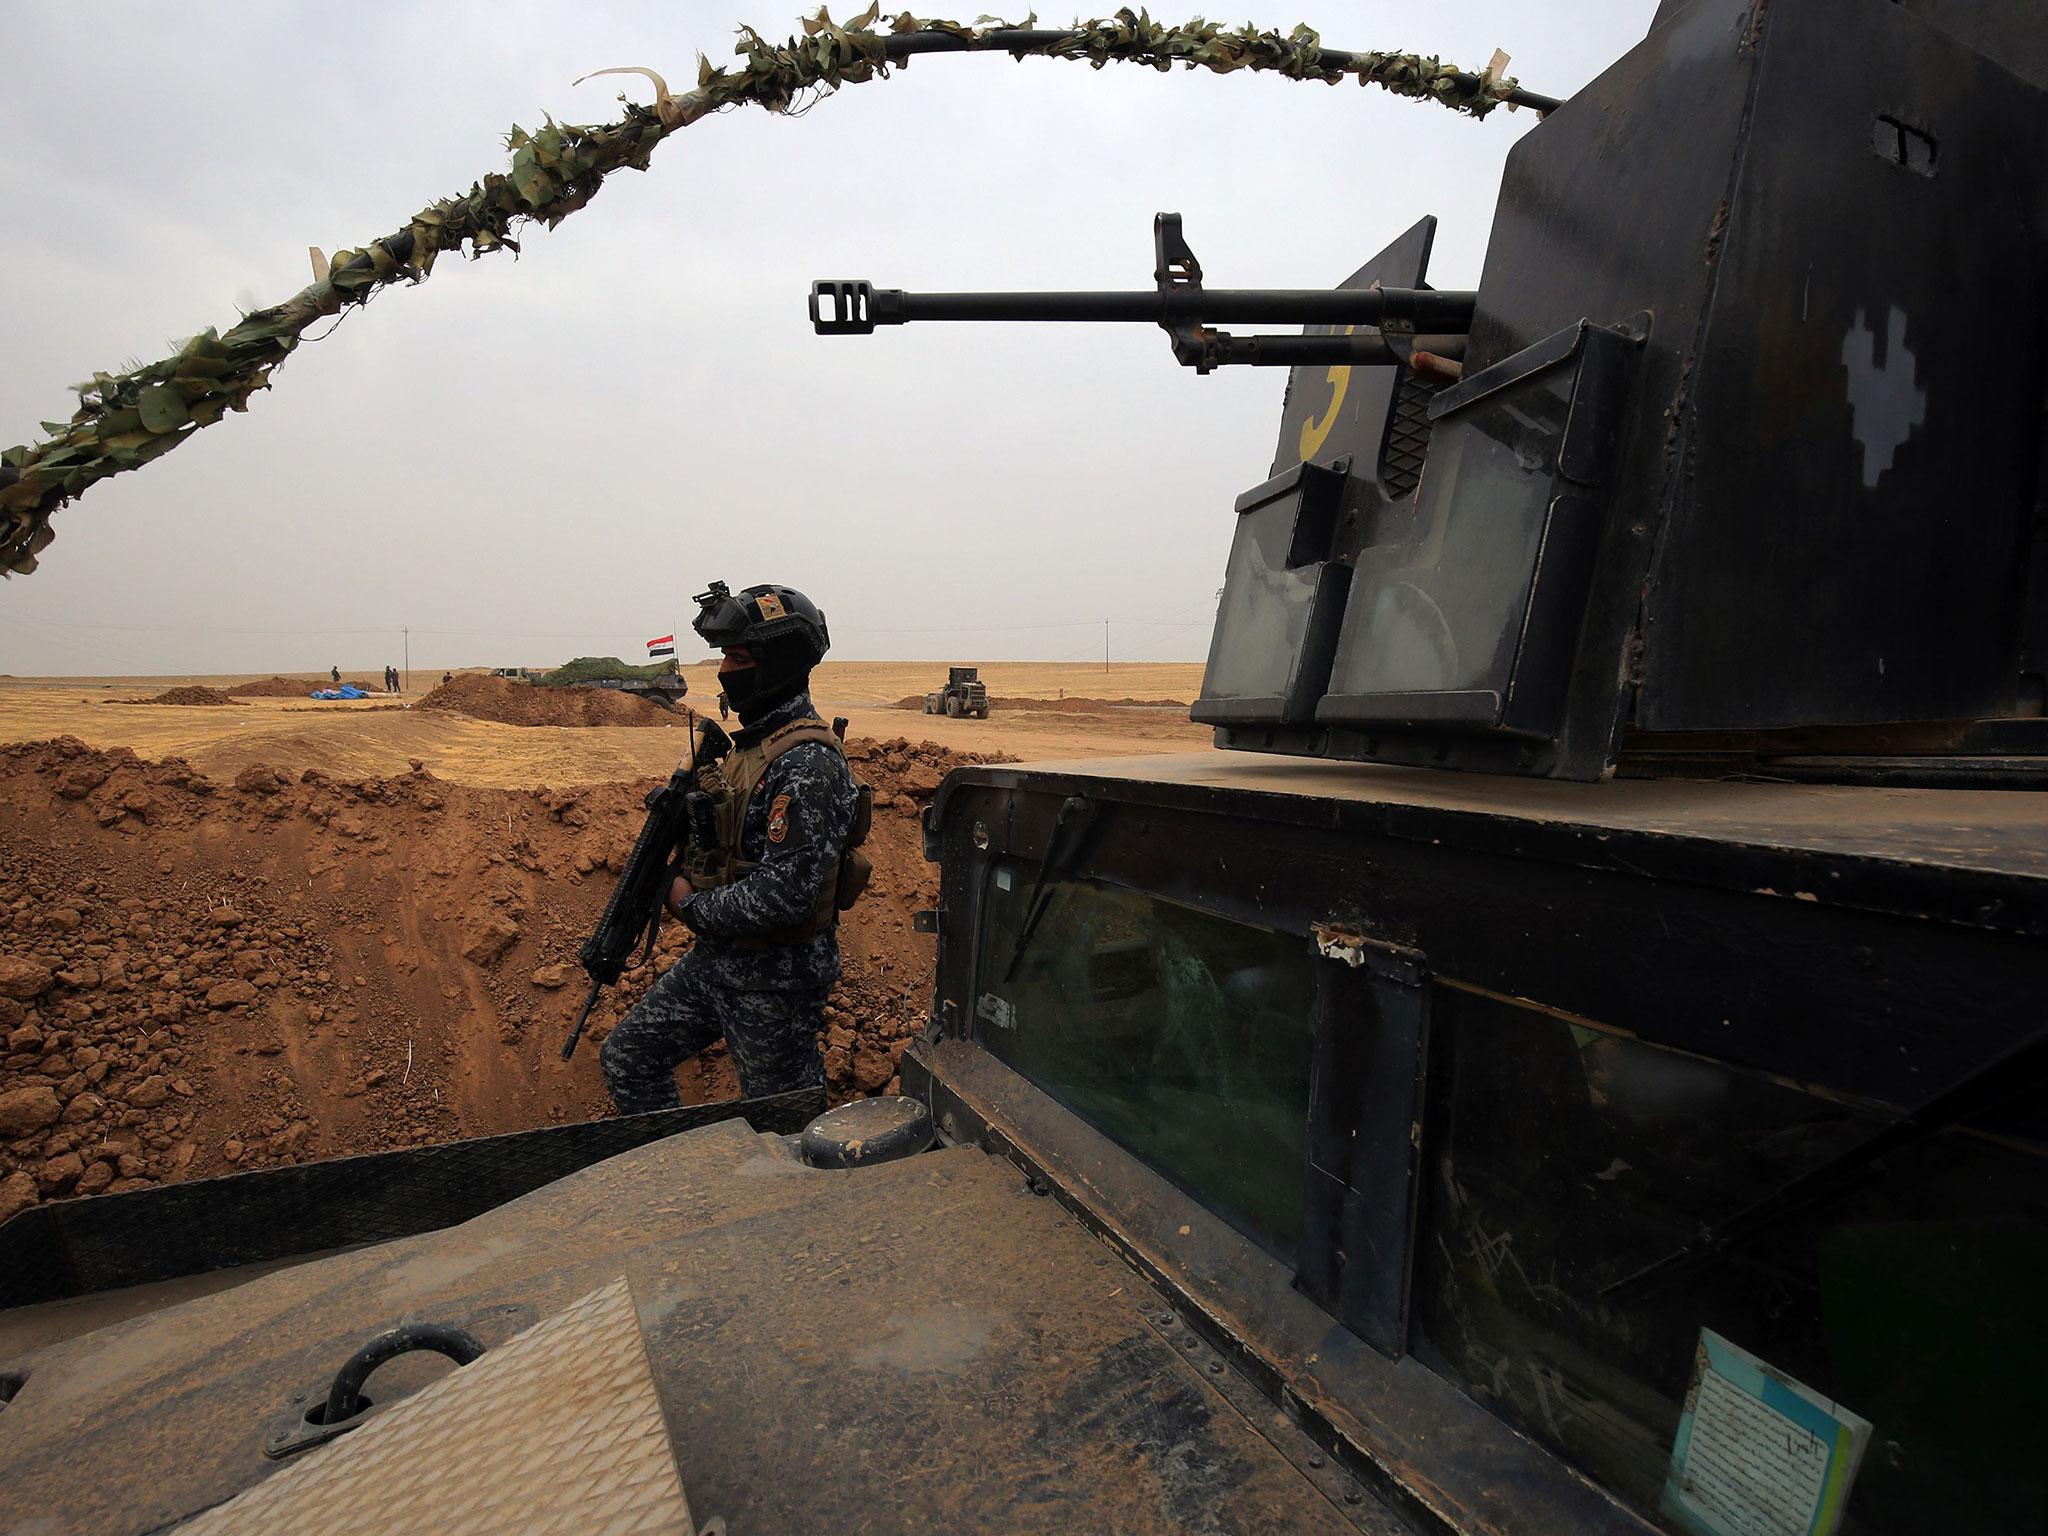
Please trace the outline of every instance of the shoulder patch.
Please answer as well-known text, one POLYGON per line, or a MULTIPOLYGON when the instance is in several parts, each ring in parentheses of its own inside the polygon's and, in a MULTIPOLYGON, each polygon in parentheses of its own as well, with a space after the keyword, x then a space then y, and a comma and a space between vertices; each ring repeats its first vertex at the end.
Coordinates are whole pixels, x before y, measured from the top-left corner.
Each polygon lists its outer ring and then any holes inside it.
POLYGON ((780 844, 786 840, 789 829, 789 811, 792 797, 786 792, 777 795, 771 803, 767 824, 766 835, 770 842, 780 844))

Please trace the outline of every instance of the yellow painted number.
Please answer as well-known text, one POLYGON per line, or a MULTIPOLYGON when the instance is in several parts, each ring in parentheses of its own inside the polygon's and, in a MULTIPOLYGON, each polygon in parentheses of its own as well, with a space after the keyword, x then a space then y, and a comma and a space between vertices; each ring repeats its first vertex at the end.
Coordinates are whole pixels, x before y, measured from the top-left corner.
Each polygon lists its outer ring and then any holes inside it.
MULTIPOLYGON (((1303 422, 1299 438, 1300 457, 1307 462, 1320 450, 1336 420, 1343 404, 1352 372, 1351 364, 1331 366, 1326 373, 1326 380, 1331 387, 1331 397, 1326 408, 1320 417, 1311 416, 1303 422)), ((1341 334, 1350 335, 1354 330, 1353 325, 1346 325, 1341 334)))

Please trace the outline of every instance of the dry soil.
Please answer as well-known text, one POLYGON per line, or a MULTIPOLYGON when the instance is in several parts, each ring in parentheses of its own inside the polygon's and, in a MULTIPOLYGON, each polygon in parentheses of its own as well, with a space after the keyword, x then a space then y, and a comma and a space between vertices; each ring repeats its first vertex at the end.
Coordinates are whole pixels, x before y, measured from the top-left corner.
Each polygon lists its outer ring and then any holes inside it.
MULTIPOLYGON (((305 678, 238 693, 246 703, 151 709, 118 706, 164 679, 0 680, 0 800, 0 1220, 28 1202, 591 1117, 608 1112, 593 1049, 654 973, 632 972, 600 1002, 585 1048, 567 1065, 557 1053, 586 983, 573 959, 641 822, 640 796, 681 750, 680 715, 636 726, 510 725, 391 700, 320 704, 290 694, 305 678)), ((1135 668, 1106 686, 1098 669, 985 668, 999 705, 988 722, 927 717, 890 706, 944 676, 936 666, 849 663, 821 671, 821 708, 853 718, 849 756, 878 791, 871 890, 841 930, 846 973, 828 1013, 824 1052, 835 1098, 885 1091, 928 1006, 932 948, 910 917, 936 900, 936 871, 922 861, 916 818, 950 767, 973 759, 1201 749, 1209 738, 1177 709, 1094 702, 1192 697, 1200 668, 1135 668)), ((730 1097, 736 1084, 718 1046, 682 1076, 686 1101, 730 1097)), ((669 926, 654 964, 670 963, 688 936, 669 926)), ((666 716, 657 706, 606 694, 606 703, 666 716)), ((238 679, 175 680, 235 689, 238 679)))

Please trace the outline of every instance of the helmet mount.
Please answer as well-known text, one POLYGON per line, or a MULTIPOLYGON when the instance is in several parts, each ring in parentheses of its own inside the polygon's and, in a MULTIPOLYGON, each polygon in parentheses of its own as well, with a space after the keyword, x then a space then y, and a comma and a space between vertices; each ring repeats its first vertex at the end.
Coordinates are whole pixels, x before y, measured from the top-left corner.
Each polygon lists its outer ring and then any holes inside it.
POLYGON ((797 589, 773 584, 754 585, 735 595, 723 581, 715 581, 694 599, 700 608, 692 628, 710 646, 726 651, 743 650, 751 659, 751 665, 720 673, 721 689, 746 723, 799 695, 808 684, 810 671, 828 651, 830 643, 824 612, 797 589))

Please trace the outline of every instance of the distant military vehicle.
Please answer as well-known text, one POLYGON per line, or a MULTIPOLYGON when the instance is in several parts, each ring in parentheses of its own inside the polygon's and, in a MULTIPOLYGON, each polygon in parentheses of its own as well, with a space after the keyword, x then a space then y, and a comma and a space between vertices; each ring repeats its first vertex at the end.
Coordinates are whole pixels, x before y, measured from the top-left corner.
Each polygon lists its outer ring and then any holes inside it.
POLYGON ((901 1061, 906 1092, 794 1137, 815 1096, 712 1106, 30 1208, 0 1235, 0 1478, 38 1530, 157 1531, 201 1512, 255 1529, 371 1528, 385 1504, 490 1493, 471 1465, 543 1470, 557 1529, 665 1487, 625 1452, 672 1449, 693 1506, 736 1530, 1526 1533, 2039 1533, 2048 1517, 2041 1403, 2048 1366, 2048 1030, 2048 548, 2039 527, 2047 357, 2048 31, 2042 5, 1900 0, 1669 0, 1645 39, 1525 137, 1508 157, 1484 276, 1467 294, 1427 288, 1428 219, 1329 292, 1209 290, 1174 221, 1160 222, 1154 293, 918 296, 835 282, 813 296, 828 329, 961 316, 1158 320, 1184 363, 1292 367, 1271 477, 1236 500, 1225 592, 1195 715, 1233 752, 956 771, 923 823, 940 874, 930 1021, 901 1061), (510 1392, 536 1353, 564 1363, 545 1391, 510 1392), (423 1387, 418 1346, 474 1361, 423 1387), (1308 335, 1229 336, 1226 320, 1312 325, 1308 335), (274 1490, 349 1506, 213 1505, 274 1490), (298 1489, 268 1478, 301 1455, 329 1457, 298 1489), (338 1476, 360 1446, 364 1493, 338 1476))
POLYGON ((631 694, 645 699, 667 709, 672 709, 686 696, 688 689, 687 681, 679 671, 667 675, 641 678, 590 678, 571 683, 555 683, 536 678, 537 686, 594 688, 631 694))
POLYGON ((942 713, 950 717, 971 716, 984 719, 988 717, 989 705, 986 687, 979 680, 977 667, 955 666, 949 668, 948 680, 940 689, 929 692, 924 696, 923 712, 929 715, 942 713))
POLYGON ((491 674, 547 688, 582 687, 630 693, 672 710, 688 693, 687 681, 674 661, 638 666, 622 662, 614 657, 579 657, 554 669, 498 668, 491 674))

